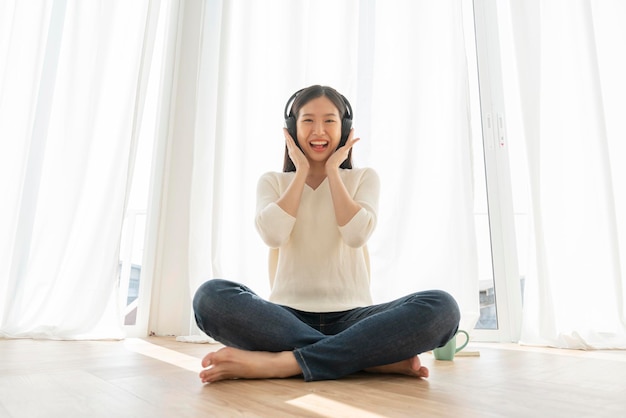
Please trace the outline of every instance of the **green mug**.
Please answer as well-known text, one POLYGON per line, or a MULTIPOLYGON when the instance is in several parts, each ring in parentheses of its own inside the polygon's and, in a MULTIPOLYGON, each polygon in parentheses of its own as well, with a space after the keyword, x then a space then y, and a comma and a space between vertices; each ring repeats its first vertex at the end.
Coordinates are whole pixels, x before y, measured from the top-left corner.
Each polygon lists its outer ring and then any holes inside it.
POLYGON ((469 342, 469 335, 466 331, 462 330, 458 330, 456 334, 443 346, 435 349, 433 351, 435 359, 439 360, 452 361, 456 353, 457 353, 466 347, 469 342), (464 343, 457 347, 456 342, 456 336, 461 333, 465 335, 466 339, 464 343))

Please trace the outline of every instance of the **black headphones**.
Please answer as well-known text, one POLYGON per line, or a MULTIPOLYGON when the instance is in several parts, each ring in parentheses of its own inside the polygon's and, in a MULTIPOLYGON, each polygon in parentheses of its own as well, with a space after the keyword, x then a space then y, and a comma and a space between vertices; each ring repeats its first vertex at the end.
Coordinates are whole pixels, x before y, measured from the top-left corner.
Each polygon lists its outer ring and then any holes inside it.
MULTIPOLYGON (((284 112, 285 125, 289 133, 296 143, 297 145, 296 118, 292 113, 291 106, 296 98, 305 88, 303 88, 294 93, 289 99, 286 104, 284 112)), ((346 144, 352 125, 352 109, 348 100, 342 95, 338 93, 341 97, 345 105, 346 109, 345 113, 342 118, 341 125, 342 128, 341 133, 341 139, 338 148, 346 144)))

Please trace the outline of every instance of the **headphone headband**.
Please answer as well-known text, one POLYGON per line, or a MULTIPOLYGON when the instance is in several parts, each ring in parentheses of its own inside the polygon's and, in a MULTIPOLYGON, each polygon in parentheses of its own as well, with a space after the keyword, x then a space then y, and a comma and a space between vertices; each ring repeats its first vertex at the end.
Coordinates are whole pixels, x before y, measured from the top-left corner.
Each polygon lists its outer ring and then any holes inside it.
MULTIPOLYGON (((286 121, 289 117, 293 116, 291 106, 299 94, 307 88, 302 88, 294 93, 288 100, 285 106, 284 113, 284 118, 286 121)), ((337 92, 340 96, 346 108, 345 114, 342 117, 342 119, 348 119, 352 120, 352 109, 350 103, 345 96, 337 92)))
POLYGON ((295 99, 304 89, 300 89, 293 94, 292 95, 288 100, 285 106, 284 113, 284 118, 285 120, 289 118, 291 113, 291 108, 290 108, 292 104, 295 99))

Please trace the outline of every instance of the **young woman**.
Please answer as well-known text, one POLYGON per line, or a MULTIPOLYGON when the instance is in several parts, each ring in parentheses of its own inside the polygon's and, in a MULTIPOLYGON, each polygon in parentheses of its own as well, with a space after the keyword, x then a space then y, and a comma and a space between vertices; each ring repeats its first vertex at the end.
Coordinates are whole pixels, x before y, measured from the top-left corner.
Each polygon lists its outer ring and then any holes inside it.
POLYGON ((330 87, 315 85, 296 92, 289 100, 285 109, 286 127, 284 131, 286 146, 283 173, 271 172, 261 176, 258 184, 256 226, 263 240, 270 248, 270 270, 271 294, 267 302, 244 285, 220 279, 209 280, 198 289, 193 304, 197 324, 205 333, 227 346, 204 357, 200 377, 203 383, 235 378, 279 378, 302 375, 305 381, 335 379, 359 371, 401 374, 425 378, 430 372, 420 364, 418 354, 443 345, 457 332, 460 316, 458 306, 450 294, 437 290, 418 292, 388 303, 371 305, 369 260, 366 243, 376 225, 379 184, 378 175, 370 168, 352 168, 351 150, 360 139, 353 136, 351 107, 346 98, 330 87))

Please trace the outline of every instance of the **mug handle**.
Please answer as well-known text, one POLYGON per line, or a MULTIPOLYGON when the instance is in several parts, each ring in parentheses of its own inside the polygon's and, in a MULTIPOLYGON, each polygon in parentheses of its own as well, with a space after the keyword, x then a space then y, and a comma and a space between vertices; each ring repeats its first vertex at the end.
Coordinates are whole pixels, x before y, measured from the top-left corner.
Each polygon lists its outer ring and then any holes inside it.
POLYGON ((457 347, 455 353, 457 353, 466 347, 469 342, 469 335, 466 331, 462 330, 458 330, 456 335, 460 334, 461 333, 465 335, 466 339, 466 341, 461 346, 457 347))

